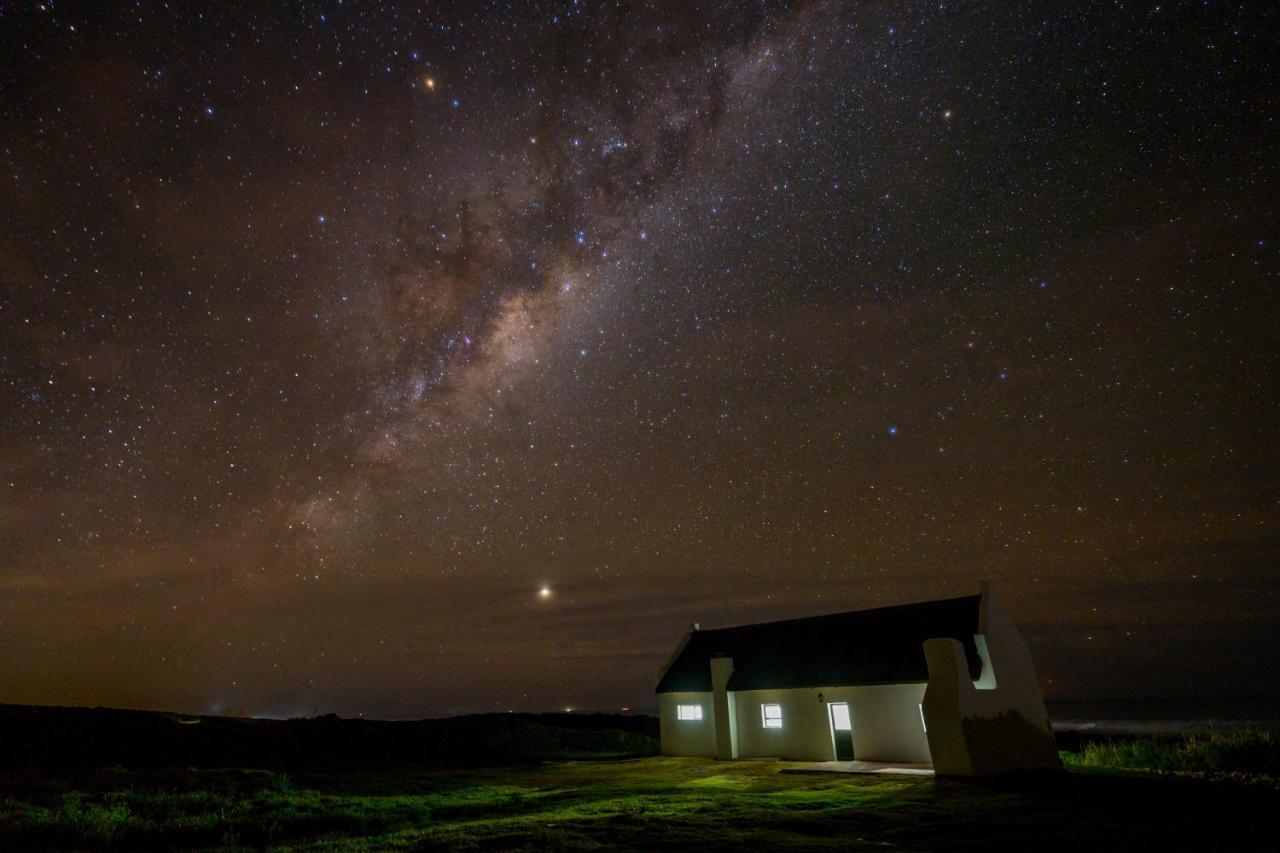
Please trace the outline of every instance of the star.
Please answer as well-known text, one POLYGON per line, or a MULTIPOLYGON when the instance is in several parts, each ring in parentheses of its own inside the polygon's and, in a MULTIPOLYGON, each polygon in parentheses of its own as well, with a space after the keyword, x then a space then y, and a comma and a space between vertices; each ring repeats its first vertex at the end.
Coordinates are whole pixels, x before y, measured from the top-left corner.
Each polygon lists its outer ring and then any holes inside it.
POLYGON ((1274 556, 1265 502, 1248 485, 1271 482, 1280 346, 1265 320, 1276 315, 1276 176, 1268 73, 1269 4, 1214 4, 1214 15, 1159 15, 1123 3, 1101 16, 1045 1, 1027 15, 900 0, 780 3, 654 4, 640 17, 592 4, 381 4, 366 14, 332 3, 296 19, 279 3, 201 14, 75 16, 74 50, 59 50, 45 14, 7 3, 1 68, 6 138, 2 186, 26 204, 20 228, 0 229, 0 277, 16 281, 0 312, 0 463, 0 588, 23 599, 0 614, 0 686, 36 700, 196 706, 241 668, 245 703, 291 712, 322 695, 341 713, 370 705, 399 716, 486 707, 519 666, 528 708, 653 706, 650 678, 686 614, 725 624, 967 592, 987 571, 1039 620, 1061 695, 1142 686, 1184 695, 1232 683, 1280 683, 1280 666, 1238 637, 1275 638, 1280 613, 1258 568, 1274 556), (1125 652, 1073 605, 1086 595, 1111 608, 1109 619, 1205 653, 1164 667, 1125 652), (465 671, 413 666, 411 674, 336 661, 394 650, 475 663, 465 671), (1213 576, 1215 614, 1239 612, 1239 630, 1215 632, 1186 585, 1213 576), (621 635, 635 653, 603 679, 600 668, 621 635), (1104 495, 1108 512, 1075 513, 1066 495, 1104 495), (1140 33, 1142 48, 1117 55, 1115 32, 1140 33), (1085 660, 1072 646, 1088 630, 1103 653, 1085 660), (102 625, 119 626, 119 643, 96 644, 102 625), (229 656, 223 641, 269 652, 229 656), (524 588, 523 571, 557 574, 524 588))

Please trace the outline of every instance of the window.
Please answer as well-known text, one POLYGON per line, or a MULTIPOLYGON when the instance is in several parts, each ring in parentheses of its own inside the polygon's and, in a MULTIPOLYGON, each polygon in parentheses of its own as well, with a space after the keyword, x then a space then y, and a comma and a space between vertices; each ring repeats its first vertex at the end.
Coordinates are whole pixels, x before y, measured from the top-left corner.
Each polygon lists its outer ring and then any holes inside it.
POLYGON ((923 711, 923 707, 922 703, 918 705, 922 725, 922 729, 927 735, 927 725, 923 711))
POLYGON ((702 705, 682 705, 677 705, 677 719, 683 721, 699 721, 703 719, 702 709, 702 705))
POLYGON ((851 718, 848 704, 844 702, 830 704, 831 717, 834 730, 843 732, 846 731, 851 731, 851 718))
POLYGON ((782 710, 780 704, 762 704, 761 708, 762 714, 762 723, 765 728, 782 728, 782 710))

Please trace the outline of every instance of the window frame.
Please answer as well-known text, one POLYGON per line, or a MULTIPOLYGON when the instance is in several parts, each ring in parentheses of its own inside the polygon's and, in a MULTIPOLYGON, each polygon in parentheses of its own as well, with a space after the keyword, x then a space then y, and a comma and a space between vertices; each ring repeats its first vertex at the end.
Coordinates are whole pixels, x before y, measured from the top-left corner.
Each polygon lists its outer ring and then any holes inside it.
POLYGON ((832 730, 835 732, 852 732, 852 709, 849 702, 845 701, 833 701, 828 703, 832 730), (845 727, 841 728, 837 719, 838 714, 836 709, 842 706, 844 719, 845 727))
POLYGON ((783 715, 781 703, 772 702, 761 704, 762 727, 766 729, 781 729, 783 726, 783 715), (776 716, 770 716, 769 709, 776 709, 776 716))
POLYGON ((704 718, 702 704, 687 704, 681 703, 676 705, 676 719, 680 722, 701 722, 704 718), (693 715, 685 716, 688 711, 693 711, 693 715))

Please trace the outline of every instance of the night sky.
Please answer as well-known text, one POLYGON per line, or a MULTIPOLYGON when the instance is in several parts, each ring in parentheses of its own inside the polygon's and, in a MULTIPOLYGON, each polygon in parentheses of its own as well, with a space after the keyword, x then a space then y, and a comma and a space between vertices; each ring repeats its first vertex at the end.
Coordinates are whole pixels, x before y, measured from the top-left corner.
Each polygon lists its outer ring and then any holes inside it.
POLYGON ((121 706, 249 714, 437 715, 464 711, 655 707, 656 671, 694 619, 709 627, 972 593, 991 578, 1028 636, 1049 698, 1258 693, 1280 685, 1280 329, 1277 7, 1271 3, 535 3, 0 3, 0 701, 121 706))

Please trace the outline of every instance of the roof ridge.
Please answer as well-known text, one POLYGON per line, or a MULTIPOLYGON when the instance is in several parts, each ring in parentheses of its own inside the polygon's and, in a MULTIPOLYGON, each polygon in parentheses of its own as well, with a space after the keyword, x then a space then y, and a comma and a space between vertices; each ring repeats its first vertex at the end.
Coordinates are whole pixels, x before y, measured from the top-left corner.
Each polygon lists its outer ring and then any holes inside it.
POLYGON ((794 617, 786 619, 720 627, 693 631, 692 635, 708 635, 723 632, 754 628, 774 627, 786 624, 839 618, 857 615, 887 612, 934 604, 946 604, 970 601, 982 598, 979 594, 938 599, 929 599, 892 605, 802 617, 794 617))

